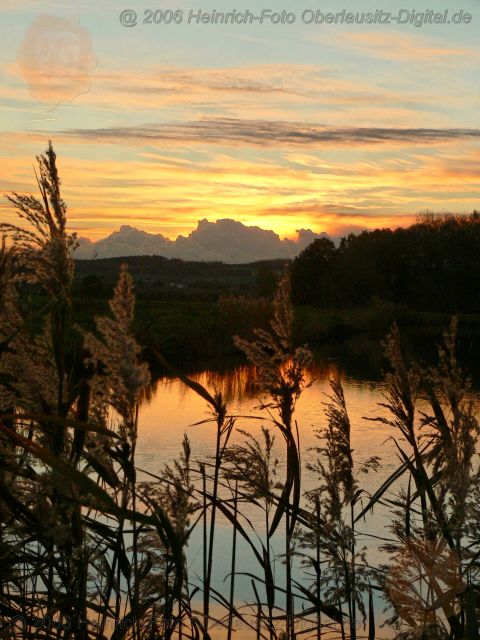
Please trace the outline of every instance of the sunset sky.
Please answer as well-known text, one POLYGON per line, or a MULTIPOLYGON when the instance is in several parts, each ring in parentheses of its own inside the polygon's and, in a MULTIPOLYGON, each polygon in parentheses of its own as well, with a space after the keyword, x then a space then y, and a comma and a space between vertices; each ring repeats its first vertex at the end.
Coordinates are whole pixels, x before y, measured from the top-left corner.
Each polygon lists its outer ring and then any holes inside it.
MULTIPOLYGON (((0 191, 35 192, 33 161, 51 139, 57 152, 71 228, 95 241, 125 223, 172 237, 192 231, 199 219, 230 218, 292 237, 298 227, 335 233, 354 228, 404 225, 421 210, 468 212, 480 207, 480 0, 406 6, 410 9, 472 13, 471 24, 415 25, 303 24, 302 11, 390 11, 395 15, 405 6, 391 1, 337 4, 286 2, 264 5, 254 2, 242 4, 124 0, 0 0, 1 24, 0 191), (295 12, 295 24, 187 24, 190 10, 249 10, 258 15, 265 8, 295 12), (182 10, 183 24, 142 24, 145 9, 182 10), (123 9, 135 9, 139 25, 124 27, 118 18, 123 9)), ((3 221, 14 220, 10 206, 3 200, 0 216, 3 221)))

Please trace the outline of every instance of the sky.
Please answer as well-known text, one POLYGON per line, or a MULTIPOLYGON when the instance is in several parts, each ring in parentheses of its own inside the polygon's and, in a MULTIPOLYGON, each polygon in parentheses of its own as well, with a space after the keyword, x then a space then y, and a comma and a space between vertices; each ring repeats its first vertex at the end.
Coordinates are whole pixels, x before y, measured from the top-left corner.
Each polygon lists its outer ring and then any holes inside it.
MULTIPOLYGON (((95 241, 126 224, 173 238, 190 232, 201 219, 229 218, 277 232, 282 237, 294 237, 297 228, 337 234, 354 229, 407 225, 423 210, 464 213, 480 207, 480 71, 480 0, 404 5, 392 0, 338 3, 287 1, 262 5, 254 0, 245 4, 155 0, 0 0, 2 31, 0 42, 0 192, 35 193, 34 160, 52 139, 58 158, 64 197, 69 207, 69 228, 95 241), (217 12, 248 11, 257 18, 267 9, 264 19, 245 24, 197 23, 195 17, 200 9, 211 21, 214 8, 217 12), (448 9, 447 24, 408 24, 414 12, 433 10, 442 14, 448 9), (342 13, 384 12, 374 24, 346 24, 342 13), (290 13, 290 24, 272 23, 283 10, 290 13), (138 15, 136 26, 121 24, 132 19, 132 10, 138 15), (326 23, 330 11, 338 23, 326 23)), ((0 204, 0 219, 14 221, 12 208, 5 199, 0 204)))

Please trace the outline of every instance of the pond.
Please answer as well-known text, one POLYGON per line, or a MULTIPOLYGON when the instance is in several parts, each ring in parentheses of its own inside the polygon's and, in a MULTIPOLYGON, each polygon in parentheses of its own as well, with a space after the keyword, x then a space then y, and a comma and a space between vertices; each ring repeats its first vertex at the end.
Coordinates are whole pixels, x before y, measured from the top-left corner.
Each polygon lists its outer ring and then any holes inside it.
MULTIPOLYGON (((375 379, 353 377, 333 360, 317 363, 309 373, 308 384, 297 402, 295 416, 297 422, 302 460, 302 484, 304 492, 319 486, 320 479, 307 466, 318 458, 315 448, 319 446, 318 431, 326 425, 325 403, 330 392, 329 382, 332 376, 339 376, 342 382, 351 423, 351 438, 356 468, 373 455, 381 457, 381 467, 377 472, 359 477, 360 486, 365 491, 363 503, 400 464, 391 436, 399 436, 392 428, 373 420, 379 416, 386 417, 389 411, 380 404, 384 401, 384 384, 375 379)), ((215 425, 211 423, 195 424, 210 417, 207 402, 178 379, 165 377, 156 381, 140 410, 137 452, 137 463, 140 468, 153 473, 160 473, 163 465, 172 462, 179 454, 183 437, 187 433, 192 449, 193 466, 198 466, 196 461, 210 461, 215 453, 215 425)), ((238 432, 239 428, 258 437, 261 433, 261 426, 270 427, 276 439, 275 452, 279 460, 278 479, 282 481, 285 470, 284 443, 281 435, 269 421, 267 413, 259 408, 260 400, 255 394, 253 382, 256 374, 251 367, 244 365, 223 371, 208 369, 189 376, 211 391, 220 390, 228 401, 229 413, 238 416, 231 443, 245 441, 245 435, 238 432)), ((389 517, 386 507, 378 506, 358 524, 358 544, 367 547, 369 561, 375 565, 388 559, 380 548, 388 534, 389 517)), ((228 592, 232 542, 232 526, 220 517, 215 534, 215 552, 213 568, 213 586, 227 598, 228 592)), ((197 526, 190 541, 188 554, 189 576, 192 583, 201 584, 203 550, 201 526, 197 526)), ((237 554, 237 572, 259 575, 258 564, 250 549, 240 539, 237 554)), ((242 506, 244 524, 254 537, 264 535, 263 518, 253 506, 242 506)), ((238 576, 236 587, 236 600, 239 607, 241 602, 252 602, 251 575, 238 576)), ((277 556, 274 563, 275 583, 284 586, 284 566, 282 562, 282 531, 272 543, 277 556)), ((384 602, 376 598, 377 622, 384 618, 384 602)), ((244 630, 235 637, 244 638, 253 634, 244 630)), ((390 631, 384 628, 376 635, 387 637, 390 631)), ((297 565, 298 576, 302 573, 297 565)))

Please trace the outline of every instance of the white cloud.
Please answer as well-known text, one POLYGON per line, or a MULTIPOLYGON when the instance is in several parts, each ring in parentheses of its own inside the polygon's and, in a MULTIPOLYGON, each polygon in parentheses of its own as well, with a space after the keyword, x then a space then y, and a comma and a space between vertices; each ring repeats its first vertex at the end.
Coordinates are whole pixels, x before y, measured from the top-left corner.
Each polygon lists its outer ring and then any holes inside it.
POLYGON ((77 259, 120 257, 136 255, 161 255, 168 258, 177 258, 196 261, 221 261, 227 263, 245 263, 263 259, 292 258, 317 238, 327 234, 318 234, 309 229, 299 229, 295 240, 280 238, 275 232, 254 226, 250 227, 231 219, 222 219, 212 222, 204 219, 199 221, 197 227, 187 236, 179 236, 173 241, 160 234, 153 234, 125 225, 109 236, 95 243, 87 239, 81 238, 76 254, 77 259))

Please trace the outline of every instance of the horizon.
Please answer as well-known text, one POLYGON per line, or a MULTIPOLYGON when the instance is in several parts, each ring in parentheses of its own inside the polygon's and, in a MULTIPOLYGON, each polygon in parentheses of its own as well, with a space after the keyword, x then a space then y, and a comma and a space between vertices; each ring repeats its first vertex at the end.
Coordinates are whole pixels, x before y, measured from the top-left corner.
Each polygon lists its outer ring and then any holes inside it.
MULTIPOLYGON (((188 261, 210 262, 217 261, 227 264, 243 264, 255 262, 259 260, 292 259, 299 255, 318 238, 328 238, 338 247, 342 238, 371 230, 359 227, 347 229, 340 235, 334 235, 323 232, 318 233, 310 229, 297 229, 295 238, 282 238, 274 232, 257 226, 247 226, 238 221, 223 218, 211 222, 205 218, 198 221, 197 226, 187 235, 178 235, 174 240, 161 234, 152 234, 131 225, 125 224, 107 236, 95 242, 81 236, 77 237, 78 246, 75 251, 75 259, 80 260, 142 256, 160 256, 188 261)), ((443 218, 453 214, 424 212, 428 215, 443 218)), ((401 227, 382 227, 393 232, 401 227)), ((417 223, 422 221, 418 215, 417 223)))

